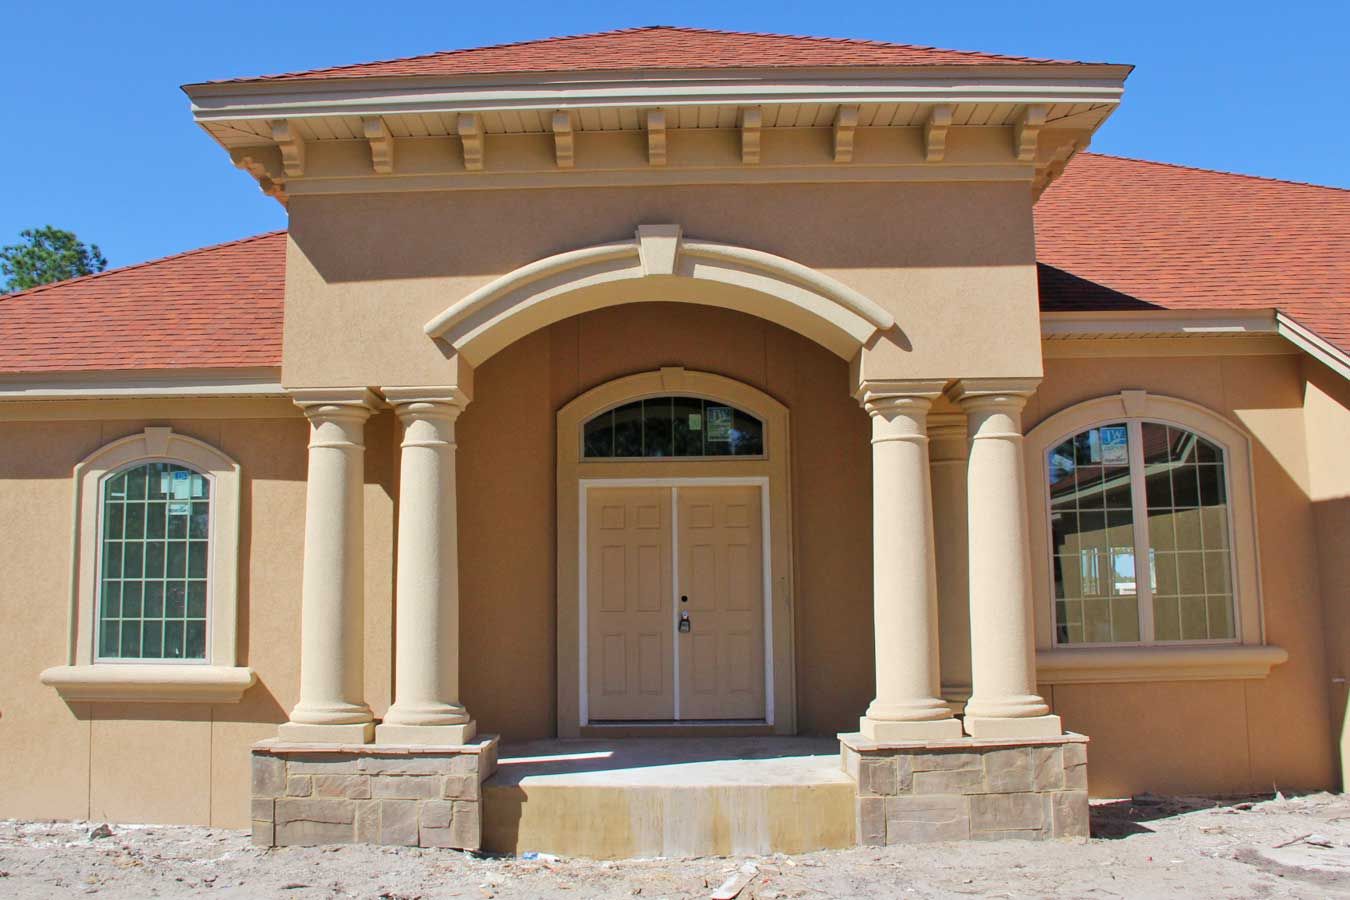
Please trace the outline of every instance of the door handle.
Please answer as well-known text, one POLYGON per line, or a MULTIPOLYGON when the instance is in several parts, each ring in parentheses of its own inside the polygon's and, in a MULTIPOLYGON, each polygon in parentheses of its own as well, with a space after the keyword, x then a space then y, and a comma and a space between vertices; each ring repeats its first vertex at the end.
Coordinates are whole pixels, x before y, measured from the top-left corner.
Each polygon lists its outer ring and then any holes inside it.
POLYGON ((691 630, 691 621, 688 612, 681 611, 678 629, 679 633, 689 633, 691 630))

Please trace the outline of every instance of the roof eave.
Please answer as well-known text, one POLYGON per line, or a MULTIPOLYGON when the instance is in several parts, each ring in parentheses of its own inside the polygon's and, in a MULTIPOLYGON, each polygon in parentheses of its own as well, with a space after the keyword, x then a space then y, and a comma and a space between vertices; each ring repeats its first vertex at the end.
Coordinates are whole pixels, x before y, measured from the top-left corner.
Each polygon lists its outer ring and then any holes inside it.
POLYGON ((490 109, 555 109, 622 106, 676 106, 684 104, 753 104, 804 102, 1025 103, 1120 103, 1129 67, 1066 64, 1055 66, 1036 65, 802 69, 790 68, 723 70, 632 70, 609 72, 534 73, 448 78, 332 78, 185 85, 196 121, 342 115, 467 111, 490 109))

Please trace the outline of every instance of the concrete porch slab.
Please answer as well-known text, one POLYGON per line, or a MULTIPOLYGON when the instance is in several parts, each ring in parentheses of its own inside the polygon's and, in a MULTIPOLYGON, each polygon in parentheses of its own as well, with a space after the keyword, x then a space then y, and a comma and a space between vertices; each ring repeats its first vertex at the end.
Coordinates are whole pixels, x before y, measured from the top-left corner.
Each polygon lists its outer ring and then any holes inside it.
POLYGON ((483 784, 484 849, 506 853, 540 852, 595 858, 664 857, 795 852, 855 845, 855 784, 841 768, 837 740, 826 738, 749 737, 737 738, 641 739, 537 741, 502 746, 496 775, 483 784))

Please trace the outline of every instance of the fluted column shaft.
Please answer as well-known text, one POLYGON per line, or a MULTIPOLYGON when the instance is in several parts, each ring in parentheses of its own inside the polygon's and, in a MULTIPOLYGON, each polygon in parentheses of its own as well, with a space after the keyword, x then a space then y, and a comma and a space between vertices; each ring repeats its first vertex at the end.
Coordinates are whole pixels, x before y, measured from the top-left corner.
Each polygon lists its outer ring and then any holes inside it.
POLYGON ((876 672, 876 696, 859 724, 864 737, 883 742, 959 737, 961 728, 939 696, 939 664, 936 581, 926 415, 942 385, 923 382, 864 383, 860 398, 871 417, 873 468, 873 575, 876 672))
POLYGON ((363 583, 364 575, 363 542, 364 427, 374 405, 374 396, 363 388, 296 391, 293 396, 310 421, 302 588, 299 701, 278 733, 283 739, 310 742, 367 743, 373 734, 373 716, 363 697, 363 583))
POLYGON ((965 729, 973 737, 1009 738, 1057 735, 1062 732, 1061 722, 1036 691, 1033 594, 1031 585, 1021 412, 1036 381, 992 380, 958 382, 952 394, 967 414, 970 438, 968 489, 969 576, 973 693, 965 708, 965 729))
POLYGON ((393 404, 404 427, 401 456, 396 596, 395 700, 375 734, 378 743, 427 744, 462 744, 473 739, 477 728, 459 699, 459 587, 455 424, 467 400, 452 389, 388 389, 384 393, 393 404))

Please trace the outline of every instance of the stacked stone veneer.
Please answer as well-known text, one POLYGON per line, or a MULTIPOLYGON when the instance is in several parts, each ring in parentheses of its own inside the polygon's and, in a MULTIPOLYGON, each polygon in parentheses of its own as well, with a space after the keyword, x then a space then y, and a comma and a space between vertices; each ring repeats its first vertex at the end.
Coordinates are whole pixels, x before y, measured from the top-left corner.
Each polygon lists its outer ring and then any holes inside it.
POLYGON ((497 738, 489 737, 470 745, 445 747, 293 744, 274 740, 260 742, 252 748, 252 824, 254 844, 266 846, 362 843, 478 850, 482 842, 482 783, 496 768, 497 738))
POLYGON ((1006 741, 968 739, 881 745, 856 734, 840 735, 843 768, 858 783, 857 818, 859 844, 874 845, 977 839, 1036 839, 1088 837, 1089 829, 1085 736, 1069 734, 1055 738, 1006 741))

